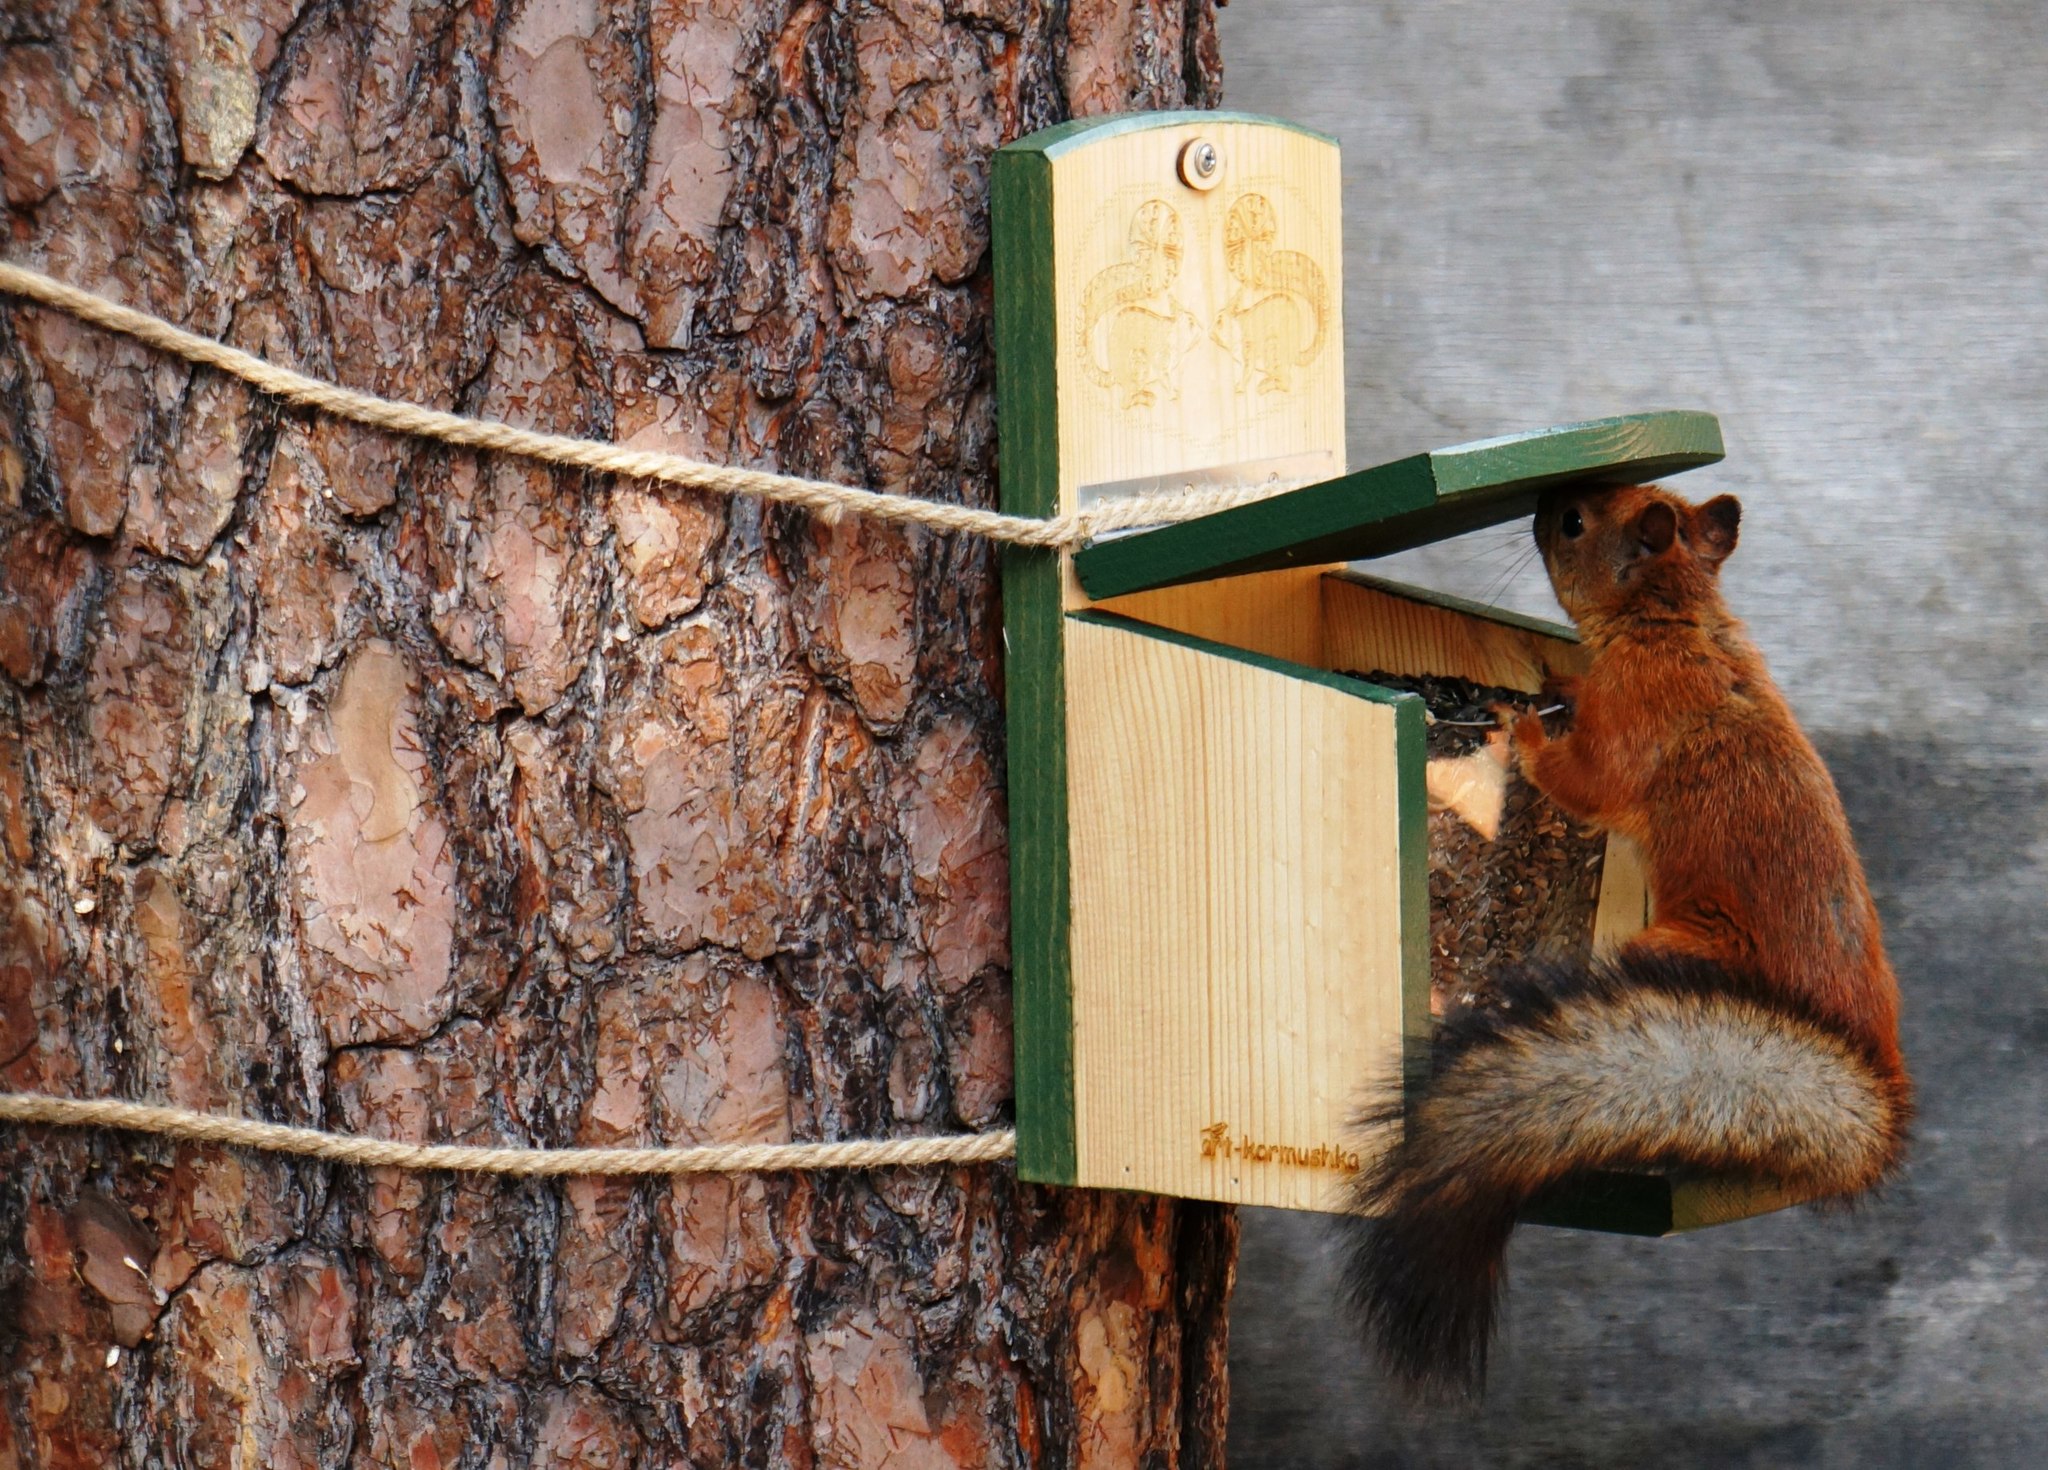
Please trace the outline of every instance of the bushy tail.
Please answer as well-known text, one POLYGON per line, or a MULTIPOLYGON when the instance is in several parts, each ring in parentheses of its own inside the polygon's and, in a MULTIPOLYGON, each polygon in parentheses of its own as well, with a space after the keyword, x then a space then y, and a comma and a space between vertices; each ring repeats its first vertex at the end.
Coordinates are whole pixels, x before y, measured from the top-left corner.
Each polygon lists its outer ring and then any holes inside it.
POLYGON ((1503 1279, 1503 1253, 1518 1214, 1533 1198, 1581 1171, 1667 1169, 1750 1176, 1812 1195, 1852 1194, 1876 1184, 1898 1158, 1910 1114, 1908 1083, 1814 1018, 1788 1010, 1711 965, 1635 953, 1573 973, 1527 971, 1502 985, 1502 1005, 1449 1020, 1438 1031, 1426 1080, 1364 1121, 1402 1129, 1401 1140, 1352 1182, 1357 1217, 1347 1222, 1347 1293, 1385 1367, 1412 1390, 1429 1395, 1470 1393, 1481 1387, 1503 1279))

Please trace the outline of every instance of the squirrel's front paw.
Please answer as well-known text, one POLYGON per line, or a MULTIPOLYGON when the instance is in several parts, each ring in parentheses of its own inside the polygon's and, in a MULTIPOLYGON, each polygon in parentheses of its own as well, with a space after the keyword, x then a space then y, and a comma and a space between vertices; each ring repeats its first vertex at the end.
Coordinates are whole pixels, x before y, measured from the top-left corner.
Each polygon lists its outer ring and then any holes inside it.
POLYGON ((1492 705, 1492 711, 1503 727, 1510 732, 1514 746, 1518 752, 1526 753, 1542 747, 1548 739, 1538 712, 1503 703, 1492 705))
POLYGON ((1561 703, 1569 706, 1575 704, 1577 700, 1581 677, 1573 674, 1546 671, 1541 690, 1542 703, 1546 707, 1561 703))

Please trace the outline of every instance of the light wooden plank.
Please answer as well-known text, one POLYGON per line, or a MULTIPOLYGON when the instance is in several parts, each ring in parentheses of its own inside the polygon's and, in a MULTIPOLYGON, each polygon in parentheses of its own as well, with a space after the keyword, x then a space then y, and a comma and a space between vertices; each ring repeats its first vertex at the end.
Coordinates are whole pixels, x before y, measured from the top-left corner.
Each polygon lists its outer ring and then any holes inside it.
POLYGON ((1331 667, 1324 660, 1323 614, 1319 583, 1327 568, 1310 567, 1214 581, 1182 584, 1099 603, 1099 608, 1154 625, 1275 658, 1319 668, 1331 667))
POLYGON ((1333 573, 1320 579, 1323 632, 1322 664, 1328 668, 1358 672, 1380 670, 1395 674, 1453 676, 1488 685, 1533 693, 1541 689, 1546 671, 1572 674, 1585 668, 1585 655, 1569 629, 1507 614, 1479 615, 1467 605, 1391 583, 1344 573, 1333 573))
MULTIPOLYGON (((1418 853, 1404 860, 1400 706, 1356 683, 1239 660, 1105 620, 1074 620, 1068 626, 1074 989, 1077 1183, 1302 1209, 1332 1209, 1350 1139, 1345 1122, 1376 1067, 1397 1066, 1411 1015, 1404 968, 1425 969, 1404 931, 1404 910, 1427 896, 1418 853)), ((1418 819, 1406 845, 1423 840, 1418 819)))
POLYGON ((1647 872, 1639 847, 1627 838, 1610 833, 1602 865, 1601 886, 1595 915, 1593 943, 1596 950, 1611 952, 1650 924, 1650 895, 1647 872))
POLYGON ((1531 693, 1540 687, 1544 669, 1566 673, 1583 671, 1586 659, 1571 628, 1358 573, 1339 566, 1313 566, 1170 586, 1111 599, 1095 605, 1103 610, 1261 654, 1330 670, 1452 675, 1531 693))
POLYGON ((1329 139, 1292 127, 1229 113, 1154 114, 1149 126, 1093 130, 1049 149, 1062 510, 1077 508, 1079 487, 1319 454, 1340 469, 1344 460, 1340 174, 1338 151, 1329 139), (1208 191, 1187 187, 1176 169, 1181 150, 1202 139, 1219 149, 1222 183, 1208 191))
POLYGON ((1524 1223, 1641 1236, 1668 1236, 1724 1224, 1792 1207, 1819 1196, 1789 1192, 1767 1183, 1730 1177, 1681 1177, 1658 1173, 1628 1174, 1601 1172, 1573 1181, 1533 1204, 1521 1217, 1524 1223))

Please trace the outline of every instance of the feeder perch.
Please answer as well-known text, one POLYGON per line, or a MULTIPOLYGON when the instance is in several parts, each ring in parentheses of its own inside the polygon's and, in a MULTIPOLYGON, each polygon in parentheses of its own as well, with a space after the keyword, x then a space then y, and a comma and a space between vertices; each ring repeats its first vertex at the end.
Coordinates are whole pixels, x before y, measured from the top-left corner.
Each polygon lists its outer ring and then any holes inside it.
MULTIPOLYGON (((1068 124, 1026 137, 996 154, 993 188, 1003 507, 1040 517, 1151 495, 1281 483, 1292 489, 1190 521, 1103 537, 1075 554, 1013 553, 1005 563, 1019 1173, 1030 1180, 1310 1210, 1336 1210, 1361 1146, 1347 1120, 1374 1081, 1384 1086, 1431 1028, 1425 714, 1421 698, 1347 673, 1450 677, 1528 693, 1584 663, 1571 630, 1358 575, 1348 564, 1530 515, 1539 491, 1573 482, 1641 483, 1720 459, 1718 422, 1705 412, 1645 413, 1470 444, 1346 474, 1339 167, 1335 142, 1287 123, 1232 113, 1160 113, 1068 124)), ((1591 1180, 1531 1212, 1531 1219, 1652 1235, 1737 1218, 1793 1202, 1731 1181, 1620 1174, 1591 1180)), ((1590 922, 1599 943, 1615 943, 1646 923, 1646 891, 1633 852, 1610 841, 1590 922)))

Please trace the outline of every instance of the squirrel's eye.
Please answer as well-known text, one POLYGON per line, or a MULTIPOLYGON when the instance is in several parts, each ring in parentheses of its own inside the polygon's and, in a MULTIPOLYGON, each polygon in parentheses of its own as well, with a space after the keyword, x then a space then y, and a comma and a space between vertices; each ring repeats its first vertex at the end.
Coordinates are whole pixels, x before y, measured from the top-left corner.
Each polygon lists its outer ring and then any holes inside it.
POLYGON ((1561 521, 1561 532, 1567 539, 1575 539, 1581 535, 1585 529, 1582 515, 1578 509, 1572 508, 1565 512, 1561 521))

